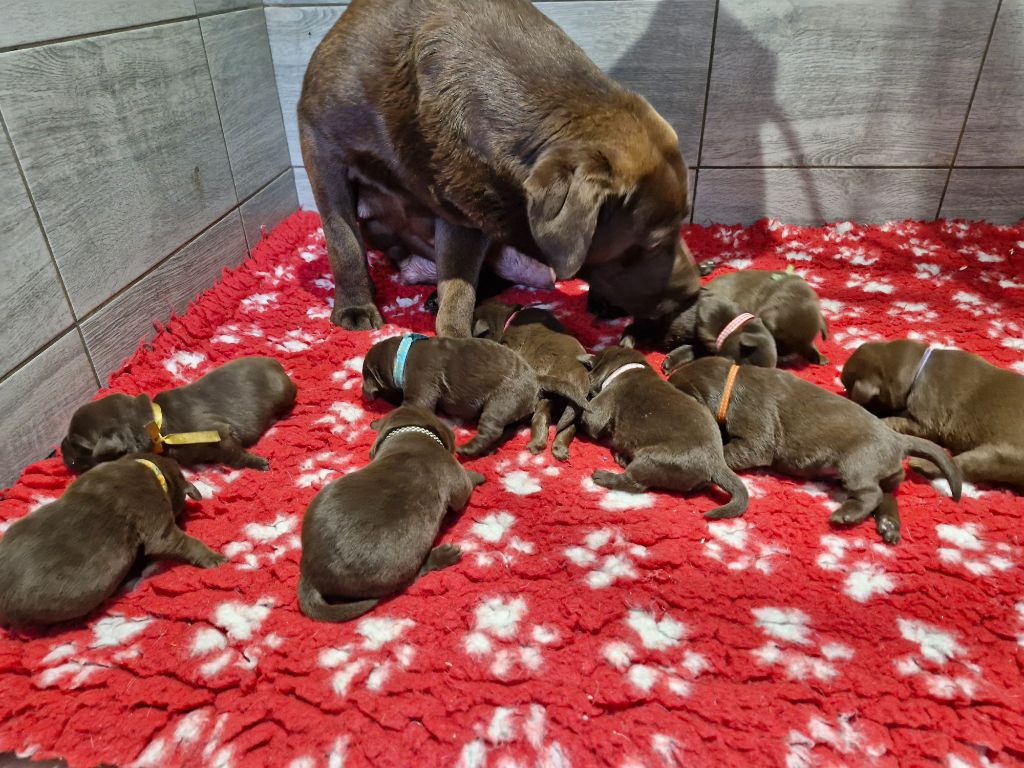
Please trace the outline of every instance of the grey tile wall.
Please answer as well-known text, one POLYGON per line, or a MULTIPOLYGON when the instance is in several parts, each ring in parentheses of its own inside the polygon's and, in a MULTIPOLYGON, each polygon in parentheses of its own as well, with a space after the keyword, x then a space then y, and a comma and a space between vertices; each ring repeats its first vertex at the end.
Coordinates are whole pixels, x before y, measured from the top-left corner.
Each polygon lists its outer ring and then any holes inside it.
MULTIPOLYGON (((609 74, 647 97, 677 129, 687 163, 699 170, 693 220, 744 224, 768 215, 811 224, 829 219, 934 218, 941 213, 1010 221, 1023 216, 1024 175, 1003 167, 1024 168, 1024 0, 648 0, 551 0, 536 3, 609 74), (964 167, 986 168, 982 174, 961 174, 964 167)), ((305 66, 315 46, 345 8, 343 3, 295 0, 268 0, 265 11, 299 200, 306 207, 313 207, 296 139, 295 110, 305 66)))
POLYGON ((255 0, 78 0, 74 3, 13 0, 5 5, 0 36, 0 344, 0 487, 14 480, 23 465, 46 455, 61 438, 72 409, 89 398, 141 341, 153 337, 155 322, 165 322, 217 279, 223 269, 242 261, 264 232, 298 207, 262 6, 255 0))

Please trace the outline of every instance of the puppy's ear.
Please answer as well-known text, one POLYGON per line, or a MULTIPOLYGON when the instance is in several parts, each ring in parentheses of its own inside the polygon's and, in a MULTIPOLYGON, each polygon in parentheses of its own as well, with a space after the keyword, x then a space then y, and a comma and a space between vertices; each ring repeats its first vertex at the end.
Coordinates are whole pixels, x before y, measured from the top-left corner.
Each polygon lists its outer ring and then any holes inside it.
POLYGON ((483 319, 477 319, 474 323, 472 331, 472 335, 477 338, 486 336, 490 330, 487 321, 483 319))
POLYGON ((381 425, 385 417, 382 416, 374 420, 369 424, 370 428, 375 431, 379 431, 381 425))
POLYGON ((583 265, 593 239, 601 208, 609 193, 607 173, 596 170, 593 163, 580 162, 557 150, 550 150, 536 163, 524 184, 530 228, 535 241, 547 258, 558 279, 567 279, 576 275, 583 265))
POLYGON ((94 463, 99 463, 116 459, 128 452, 129 447, 121 434, 113 434, 111 435, 106 435, 98 439, 92 450, 92 459, 94 463))
POLYGON ((595 359, 595 355, 591 354, 578 355, 576 359, 581 363, 582 363, 587 370, 593 370, 595 359))
POLYGON ((201 493, 192 483, 185 481, 184 489, 186 497, 196 500, 200 500, 203 498, 201 493))
POLYGON ((849 394, 851 400, 861 405, 866 405, 880 394, 880 388, 877 383, 864 379, 859 379, 854 384, 849 394))

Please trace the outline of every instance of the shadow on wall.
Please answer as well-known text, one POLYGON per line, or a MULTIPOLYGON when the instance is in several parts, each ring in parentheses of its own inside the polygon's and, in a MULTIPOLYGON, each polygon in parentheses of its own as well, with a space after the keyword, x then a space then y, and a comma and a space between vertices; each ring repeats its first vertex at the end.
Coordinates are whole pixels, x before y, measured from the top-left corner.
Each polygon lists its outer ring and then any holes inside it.
MULTIPOLYGON (((702 206, 701 224, 716 221, 745 223, 770 214, 770 201, 767 192, 767 171, 761 144, 762 126, 773 126, 782 137, 794 164, 804 164, 806 160, 798 137, 775 95, 777 56, 750 32, 724 7, 720 7, 717 23, 716 39, 728 40, 730 49, 743 57, 742 72, 726 73, 730 87, 744 91, 749 97, 742 100, 758 107, 754 110, 736 115, 735 119, 747 121, 747 132, 753 140, 743 148, 743 158, 732 167, 699 171, 700 157, 684 157, 690 169, 698 169, 696 182, 691 192, 691 206, 696 212, 696 198, 700 194, 701 177, 714 200, 702 206), (719 198, 718 189, 729 199, 731 191, 736 192, 734 200, 719 198), (717 182, 728 182, 723 188, 717 182)), ((676 44, 676 30, 685 20, 679 18, 679 9, 663 1, 651 18, 646 31, 608 72, 616 80, 625 80, 629 70, 628 63, 657 50, 665 50, 676 44)), ((796 194, 804 198, 811 216, 822 220, 824 212, 810 172, 807 168, 796 168, 788 181, 799 183, 801 188, 796 194)), ((657 106, 674 103, 672 94, 660 94, 653 97, 644 94, 657 106)), ((698 112, 690 122, 699 132, 703 116, 698 112)), ((715 67, 730 66, 728 59, 712 61, 713 75, 715 67)), ((703 110, 706 106, 702 97, 698 103, 703 110)), ((707 143, 709 136, 705 134, 703 143, 707 143)))

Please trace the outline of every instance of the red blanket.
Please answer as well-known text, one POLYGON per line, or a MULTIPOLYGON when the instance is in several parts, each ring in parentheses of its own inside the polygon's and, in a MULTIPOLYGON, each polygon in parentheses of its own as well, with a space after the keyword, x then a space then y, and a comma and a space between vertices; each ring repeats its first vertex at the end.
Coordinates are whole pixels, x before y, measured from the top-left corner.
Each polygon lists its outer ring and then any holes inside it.
MULTIPOLYGON (((361 620, 345 625, 317 624, 301 615, 296 604, 301 518, 310 498, 327 482, 364 465, 374 434, 368 425, 385 407, 360 399, 360 359, 374 341, 404 331, 432 332, 432 317, 420 310, 427 289, 400 285, 392 268, 375 258, 372 270, 387 327, 374 333, 348 333, 329 323, 332 285, 317 215, 297 212, 257 247, 256 252, 137 352, 112 379, 110 390, 151 393, 181 384, 240 354, 273 355, 298 383, 298 406, 253 449, 271 460, 270 472, 205 470, 193 474, 205 500, 188 504, 185 530, 232 557, 228 565, 207 571, 168 562, 157 563, 81 625, 28 634, 0 633, 0 751, 65 758, 74 767, 100 763, 181 766, 476 766, 885 765, 1010 766, 1024 762, 1024 589, 1022 585, 1021 498, 1005 490, 969 486, 960 505, 913 473, 899 491, 904 540, 896 547, 882 546, 870 522, 850 530, 829 528, 834 488, 760 473, 745 474, 753 500, 743 519, 710 523, 701 516, 723 497, 609 493, 589 481, 593 469, 614 466, 607 449, 578 440, 567 464, 525 452, 525 430, 493 456, 470 463, 488 479, 443 537, 466 552, 461 564, 429 575, 361 620)), ((800 369, 799 375, 837 392, 839 366, 863 340, 910 336, 979 353, 995 363, 1024 372, 1024 228, 951 223, 802 228, 762 222, 752 227, 690 227, 685 235, 699 258, 720 259, 720 269, 794 267, 818 289, 834 335, 822 348, 834 364, 800 369)), ((0 527, 58 496, 71 479, 57 458, 31 465, 0 504, 0 527)), ((585 285, 569 281, 550 293, 512 292, 522 299, 548 302, 588 347, 615 341, 622 325, 596 323, 585 311, 585 285)))

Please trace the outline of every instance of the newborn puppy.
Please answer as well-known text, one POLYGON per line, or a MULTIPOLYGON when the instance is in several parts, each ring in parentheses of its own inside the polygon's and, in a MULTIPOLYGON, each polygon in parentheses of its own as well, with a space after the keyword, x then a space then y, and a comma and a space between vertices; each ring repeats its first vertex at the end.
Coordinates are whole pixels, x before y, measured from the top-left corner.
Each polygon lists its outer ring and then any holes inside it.
MULTIPOLYGON (((1024 491, 1024 416, 1020 407, 1024 400, 1024 377, 992 365, 979 357, 959 350, 930 349, 923 343, 907 340, 863 344, 846 363, 840 377, 852 400, 883 416, 885 423, 899 432, 928 439, 943 445, 953 453, 955 463, 968 481, 1005 484, 1024 491)), ((931 475, 931 470, 914 462, 913 467, 931 475)))
POLYGON ((462 512, 474 488, 485 481, 483 475, 463 469, 453 456, 454 433, 428 409, 403 406, 371 424, 380 433, 370 451, 371 464, 325 486, 314 498, 306 511, 301 532, 302 544, 298 597, 302 613, 316 620, 338 622, 351 620, 371 610, 381 599, 400 592, 425 573, 452 565, 461 559, 460 548, 449 543, 431 548, 447 511, 462 512))
POLYGON ((837 476, 849 497, 829 518, 834 524, 856 524, 874 513, 879 534, 888 543, 898 543, 900 536, 900 522, 893 493, 904 478, 903 459, 908 455, 923 456, 938 464, 950 483, 954 500, 960 497, 962 476, 942 449, 926 440, 897 434, 859 406, 785 371, 748 367, 740 368, 721 358, 705 358, 684 366, 673 373, 668 382, 705 405, 716 416, 727 437, 724 452, 729 467, 735 470, 763 467, 799 477, 837 476))
MULTIPOLYGON (((576 338, 569 334, 552 312, 536 307, 524 307, 496 301, 489 301, 477 306, 472 334, 506 345, 520 355, 538 375, 559 380, 563 387, 576 393, 576 402, 585 402, 589 388, 589 374, 578 358, 587 352, 576 338)), ((583 412, 572 402, 564 400, 564 407, 556 427, 556 436, 551 448, 552 455, 563 461, 568 458, 568 448, 576 432, 578 416, 583 412)), ((544 450, 552 417, 552 399, 541 398, 533 416, 529 449, 532 454, 544 450)))
POLYGON ((110 395, 80 407, 72 417, 68 434, 61 444, 62 459, 70 471, 79 472, 131 452, 165 453, 183 465, 190 466, 203 463, 223 463, 232 467, 266 470, 269 466, 267 460, 246 451, 277 420, 289 412, 295 402, 296 388, 276 359, 262 357, 242 357, 214 369, 191 384, 159 393, 152 400, 147 396, 110 395))
POLYGON ((743 311, 732 300, 702 289, 692 303, 676 316, 663 321, 638 321, 626 328, 622 341, 623 346, 634 347, 638 342, 651 344, 663 350, 670 350, 663 363, 663 372, 667 373, 673 369, 700 356, 716 355, 730 359, 741 365, 775 367, 778 357, 774 339, 761 319, 743 311))
POLYGON ((584 358, 591 371, 591 402, 581 421, 585 430, 592 438, 610 443, 616 461, 626 470, 622 474, 599 469, 591 475, 595 483, 608 489, 637 493, 656 488, 687 493, 713 482, 732 496, 728 503, 705 513, 706 518, 718 519, 741 516, 748 506, 748 492, 741 480, 728 467, 723 456, 721 437, 713 419, 700 404, 673 388, 651 369, 640 352, 622 347, 610 347, 596 354, 584 358))
POLYGON ((532 415, 545 395, 557 395, 573 403, 583 410, 586 406, 577 393, 558 379, 535 373, 526 361, 512 350, 489 340, 433 337, 408 334, 402 337, 392 337, 373 346, 366 355, 363 366, 363 394, 368 399, 383 398, 391 402, 417 406, 436 412, 438 408, 453 417, 468 420, 478 419, 477 435, 456 450, 460 454, 471 458, 483 455, 499 441, 507 427, 532 415))
POLYGON ((183 478, 179 465, 173 459, 149 454, 127 456, 94 468, 74 481, 58 500, 41 507, 13 524, 0 541, 0 624, 52 624, 83 617, 98 607, 120 587, 140 551, 150 557, 174 557, 207 569, 226 562, 226 558, 210 550, 204 543, 184 533, 174 521, 185 505, 185 496, 201 499, 199 492, 183 478))
POLYGON ((828 335, 827 322, 821 312, 817 295, 808 283, 799 276, 785 271, 742 270, 716 277, 706 287, 708 291, 733 301, 744 311, 757 315, 774 338, 779 357, 798 355, 814 364, 824 365, 829 361, 814 347, 818 334, 827 341, 828 335))

